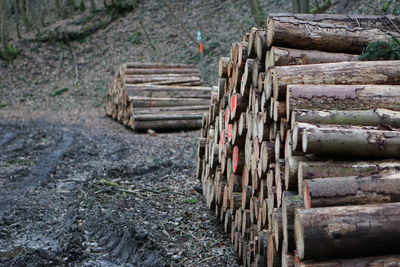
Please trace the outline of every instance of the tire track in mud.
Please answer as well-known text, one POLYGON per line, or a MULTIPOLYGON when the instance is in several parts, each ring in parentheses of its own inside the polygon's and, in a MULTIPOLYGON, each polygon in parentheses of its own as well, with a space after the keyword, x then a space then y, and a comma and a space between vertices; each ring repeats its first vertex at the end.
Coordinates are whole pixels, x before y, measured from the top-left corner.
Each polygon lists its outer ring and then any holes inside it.
MULTIPOLYGON (((58 164, 60 159, 68 148, 72 145, 75 140, 74 134, 69 131, 63 130, 62 135, 62 139, 52 151, 46 155, 41 158, 36 165, 32 168, 31 173, 28 177, 19 183, 14 190, 8 192, 7 196, 4 196, 0 201, 0 217, 11 211, 17 201, 23 197, 27 192, 34 189, 43 183, 45 183, 50 173, 58 164)), ((0 147, 15 138, 19 133, 6 134, 0 142, 0 147)))

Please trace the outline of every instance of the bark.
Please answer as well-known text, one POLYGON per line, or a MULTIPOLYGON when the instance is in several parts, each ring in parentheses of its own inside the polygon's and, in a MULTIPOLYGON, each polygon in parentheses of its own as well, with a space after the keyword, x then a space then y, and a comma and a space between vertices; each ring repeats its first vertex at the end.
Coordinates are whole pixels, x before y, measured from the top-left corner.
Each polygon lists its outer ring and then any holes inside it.
POLYGON ((163 68, 142 68, 138 67, 140 68, 128 68, 125 70, 125 74, 190 74, 193 76, 199 76, 200 74, 199 70, 196 68, 175 68, 177 69, 171 68, 167 68, 169 69, 163 68))
MULTIPOLYGON (((377 111, 376 115, 373 110, 378 108, 400 111, 400 85, 288 85, 286 94, 287 112, 288 118, 291 111, 300 109, 323 110, 327 109, 338 110, 366 110, 371 109, 371 112, 355 113, 359 119, 368 125, 368 120, 376 124, 379 119, 389 116, 396 117, 398 113, 391 114, 389 110, 380 115, 377 111)), ((352 118, 347 118, 344 124, 357 124, 357 120, 352 123, 352 118)), ((339 119, 338 124, 342 124, 339 119)), ((329 116, 329 113, 324 115, 329 116)), ((342 115, 349 114, 349 112, 342 115)))
POLYGON ((347 126, 325 127, 319 127, 315 128, 312 126, 303 131, 302 145, 304 153, 311 153, 333 155, 348 155, 373 157, 400 158, 400 131, 377 130, 377 128, 364 126, 365 127, 347 126))
POLYGON ((285 98, 287 87, 289 85, 307 84, 322 85, 331 85, 335 84, 348 85, 371 84, 382 84, 391 85, 400 83, 400 61, 393 60, 395 61, 370 61, 346 62, 319 64, 284 66, 275 67, 272 71, 273 81, 273 92, 274 98, 284 100, 285 98))
POLYGON ((268 67, 280 66, 295 65, 317 64, 322 63, 329 63, 347 61, 358 61, 358 55, 347 54, 343 53, 334 53, 326 52, 315 50, 303 50, 290 48, 276 47, 271 47, 270 56, 268 62, 268 67))
POLYGON ((400 24, 400 17, 393 15, 364 15, 356 14, 358 15, 330 14, 303 14, 281 13, 273 13, 268 15, 271 17, 291 19, 309 21, 327 23, 332 23, 340 25, 346 25, 352 27, 375 28, 380 29, 384 31, 395 31, 396 29, 391 21, 398 25, 400 24))
POLYGON ((343 177, 350 176, 358 176, 373 175, 386 173, 394 173, 400 171, 400 161, 391 160, 371 161, 305 161, 300 162, 298 166, 298 191, 301 196, 303 193, 303 181, 316 178, 343 177))
POLYGON ((378 174, 370 176, 357 176, 326 178, 317 178, 304 181, 304 188, 303 186, 305 208, 353 205, 378 204, 383 203, 400 202, 400 174, 394 174, 378 174))
POLYGON ((270 17, 267 22, 267 43, 268 47, 273 45, 278 46, 319 50, 333 52, 341 52, 359 54, 363 51, 370 42, 379 40, 382 41, 390 42, 392 36, 399 37, 400 33, 383 31, 379 29, 367 29, 359 27, 351 27, 344 25, 339 25, 331 23, 313 22, 299 20, 288 18, 284 18, 270 17))
POLYGON ((297 209, 295 215, 295 231, 297 252, 301 260, 326 258, 351 257, 355 255, 364 256, 368 256, 399 253, 398 241, 400 237, 400 203, 390 203, 387 204, 335 207, 308 209, 297 209))

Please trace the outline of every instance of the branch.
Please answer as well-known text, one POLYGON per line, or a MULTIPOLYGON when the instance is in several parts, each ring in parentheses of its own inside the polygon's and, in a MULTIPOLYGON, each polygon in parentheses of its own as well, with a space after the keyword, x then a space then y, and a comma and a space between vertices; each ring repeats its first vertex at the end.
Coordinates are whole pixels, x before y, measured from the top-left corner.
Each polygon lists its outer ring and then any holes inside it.
POLYGON ((363 0, 360 1, 363 2, 363 3, 376 11, 389 20, 390 23, 393 24, 393 25, 400 34, 400 28, 387 16, 388 15, 384 13, 380 10, 363 0))

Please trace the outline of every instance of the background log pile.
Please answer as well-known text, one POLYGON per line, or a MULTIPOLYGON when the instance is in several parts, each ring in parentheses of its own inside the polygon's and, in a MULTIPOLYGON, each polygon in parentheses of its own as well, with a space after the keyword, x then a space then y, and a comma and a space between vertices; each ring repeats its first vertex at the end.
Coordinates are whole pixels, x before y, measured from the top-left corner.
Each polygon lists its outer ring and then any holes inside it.
POLYGON ((200 76, 200 72, 198 68, 191 65, 177 64, 147 63, 126 63, 121 66, 108 92, 108 98, 106 104, 106 113, 114 119, 136 130, 157 129, 185 129, 200 128, 202 124, 202 118, 204 114, 208 112, 210 99, 212 88, 203 86, 200 76))
POLYGON ((376 40, 388 41, 399 34, 388 31, 382 18, 371 16, 360 17, 356 20, 343 15, 299 15, 273 14, 268 17, 266 28, 252 28, 241 41, 232 44, 229 57, 219 58, 218 96, 212 99, 210 111, 204 118, 199 143, 197 176, 201 180, 207 205, 223 223, 244 266, 365 266, 369 264, 387 265, 400 263, 400 256, 391 254, 400 253, 400 247, 394 244, 400 235, 400 183, 400 61, 358 61, 358 57, 369 42, 376 40))

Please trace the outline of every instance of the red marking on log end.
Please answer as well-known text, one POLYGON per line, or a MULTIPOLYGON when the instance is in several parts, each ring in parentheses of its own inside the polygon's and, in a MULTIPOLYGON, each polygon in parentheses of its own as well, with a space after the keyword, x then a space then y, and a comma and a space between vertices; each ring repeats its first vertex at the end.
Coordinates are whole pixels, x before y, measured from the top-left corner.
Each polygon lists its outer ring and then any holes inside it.
POLYGON ((234 146, 232 158, 233 172, 236 173, 238 165, 239 157, 239 150, 237 146, 234 146))
POLYGON ((227 136, 230 141, 232 138, 232 124, 228 124, 228 129, 227 136))

